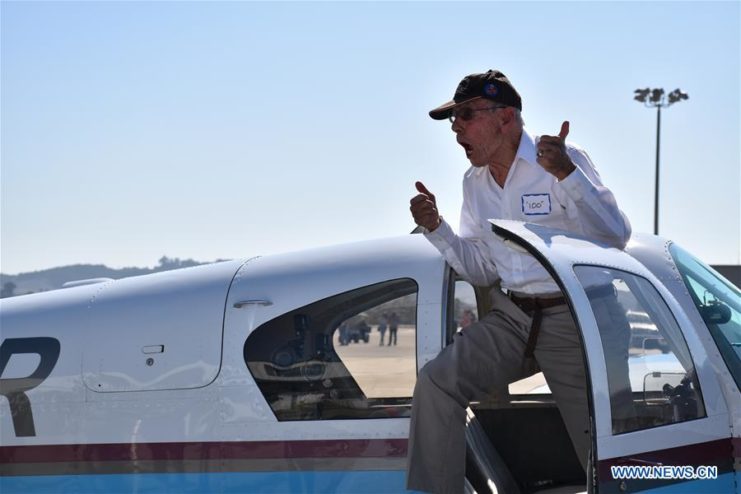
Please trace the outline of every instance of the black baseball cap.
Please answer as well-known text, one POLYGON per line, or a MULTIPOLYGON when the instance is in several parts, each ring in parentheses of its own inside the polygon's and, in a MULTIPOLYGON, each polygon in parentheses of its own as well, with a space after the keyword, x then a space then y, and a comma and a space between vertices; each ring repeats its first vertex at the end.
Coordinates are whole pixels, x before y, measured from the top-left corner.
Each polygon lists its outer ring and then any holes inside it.
POLYGON ((485 98, 501 104, 522 110, 521 97, 505 75, 497 70, 490 70, 485 73, 479 73, 466 76, 459 84, 452 100, 430 111, 429 114, 433 119, 442 120, 450 117, 454 108, 458 105, 475 98, 485 98))

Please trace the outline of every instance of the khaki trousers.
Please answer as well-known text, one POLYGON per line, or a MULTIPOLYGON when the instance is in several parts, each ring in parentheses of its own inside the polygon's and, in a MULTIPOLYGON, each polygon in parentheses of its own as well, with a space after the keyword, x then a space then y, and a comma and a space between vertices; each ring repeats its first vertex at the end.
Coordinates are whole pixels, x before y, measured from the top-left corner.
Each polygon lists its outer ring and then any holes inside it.
MULTIPOLYGON (((465 464, 465 410, 471 401, 484 399, 493 392, 506 389, 507 385, 533 373, 533 364, 523 357, 532 319, 498 289, 493 289, 493 310, 480 321, 455 334, 453 342, 421 370, 414 390, 408 456, 407 489, 438 493, 462 493, 464 488, 465 464)), ((548 383, 581 463, 585 471, 590 443, 588 405, 582 349, 576 327, 567 305, 543 309, 543 317, 535 353, 535 358, 548 383)))

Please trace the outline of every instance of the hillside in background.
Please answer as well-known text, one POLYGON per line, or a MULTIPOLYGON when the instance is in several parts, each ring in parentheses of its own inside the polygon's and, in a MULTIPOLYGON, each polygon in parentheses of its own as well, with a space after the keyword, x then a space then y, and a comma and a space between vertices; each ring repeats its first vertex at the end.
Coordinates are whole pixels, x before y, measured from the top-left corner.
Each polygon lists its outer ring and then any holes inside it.
POLYGON ((0 273, 1 298, 62 288, 64 283, 72 281, 96 278, 108 278, 117 279, 148 274, 175 269, 196 266, 209 263, 199 262, 191 259, 181 260, 177 258, 170 258, 164 256, 158 260, 158 265, 153 268, 144 268, 130 267, 115 269, 102 265, 81 264, 54 268, 15 275, 8 275, 0 273))

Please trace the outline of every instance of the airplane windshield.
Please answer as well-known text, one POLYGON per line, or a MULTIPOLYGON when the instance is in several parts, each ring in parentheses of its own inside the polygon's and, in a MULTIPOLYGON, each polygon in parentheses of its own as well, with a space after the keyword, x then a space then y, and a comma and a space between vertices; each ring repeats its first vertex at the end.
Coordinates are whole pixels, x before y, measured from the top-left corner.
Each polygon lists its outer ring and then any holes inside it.
POLYGON ((741 386, 741 291, 716 271, 697 259, 677 245, 672 244, 670 250, 684 282, 703 320, 707 326, 719 349, 721 354, 732 374, 737 385, 741 386))

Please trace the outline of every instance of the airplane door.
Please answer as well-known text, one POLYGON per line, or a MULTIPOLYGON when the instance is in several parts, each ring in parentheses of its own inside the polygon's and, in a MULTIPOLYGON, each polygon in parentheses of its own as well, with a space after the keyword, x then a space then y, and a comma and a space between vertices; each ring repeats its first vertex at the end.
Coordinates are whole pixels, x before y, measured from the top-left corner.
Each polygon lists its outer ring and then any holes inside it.
POLYGON ((602 247, 582 239, 538 225, 496 220, 492 222, 494 231, 511 248, 525 251, 539 260, 560 286, 569 303, 584 344, 592 423, 592 451, 589 492, 611 493, 637 492, 734 492, 732 443, 729 414, 711 362, 693 326, 680 304, 648 269, 626 253, 613 248, 602 247), (606 293, 616 302, 606 304, 606 293))

